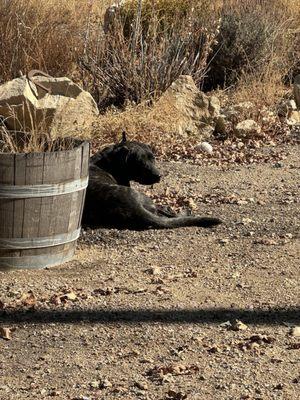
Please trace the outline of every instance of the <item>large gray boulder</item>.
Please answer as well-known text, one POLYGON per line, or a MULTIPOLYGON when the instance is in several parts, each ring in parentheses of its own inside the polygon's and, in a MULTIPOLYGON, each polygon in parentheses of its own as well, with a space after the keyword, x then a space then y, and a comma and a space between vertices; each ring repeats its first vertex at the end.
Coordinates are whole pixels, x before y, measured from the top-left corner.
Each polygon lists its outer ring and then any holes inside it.
POLYGON ((91 95, 69 79, 65 77, 57 78, 38 76, 34 78, 34 83, 23 76, 6 83, 0 86, 0 116, 3 118, 8 129, 15 130, 30 131, 34 130, 48 132, 54 137, 61 136, 88 137, 92 128, 92 124, 99 113, 97 106, 91 95), (43 87, 49 89, 46 92, 43 87))

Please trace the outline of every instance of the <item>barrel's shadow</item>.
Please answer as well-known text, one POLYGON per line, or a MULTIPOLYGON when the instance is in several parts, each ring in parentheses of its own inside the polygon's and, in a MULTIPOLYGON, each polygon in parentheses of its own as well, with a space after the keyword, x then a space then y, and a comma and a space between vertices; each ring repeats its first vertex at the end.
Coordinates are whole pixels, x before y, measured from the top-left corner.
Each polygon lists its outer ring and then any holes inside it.
POLYGON ((75 324, 80 322, 106 324, 114 323, 123 324, 152 323, 159 322, 165 324, 219 324, 228 321, 241 320, 245 323, 256 325, 268 325, 270 326, 286 324, 300 324, 300 307, 292 307, 290 308, 273 308, 268 310, 256 309, 252 310, 242 309, 210 308, 212 309, 179 309, 175 310, 169 309, 165 310, 153 309, 97 309, 77 310, 79 309, 65 310, 33 309, 25 311, 21 309, 13 310, 2 310, 0 313, 0 323, 28 323, 39 324, 58 323, 75 324))

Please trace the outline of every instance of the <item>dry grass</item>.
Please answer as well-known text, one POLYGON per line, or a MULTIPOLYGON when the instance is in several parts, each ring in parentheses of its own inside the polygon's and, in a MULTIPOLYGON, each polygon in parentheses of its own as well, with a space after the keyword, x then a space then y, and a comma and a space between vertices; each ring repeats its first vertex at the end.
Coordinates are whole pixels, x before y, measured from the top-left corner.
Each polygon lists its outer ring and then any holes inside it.
POLYGON ((130 107, 120 114, 109 110, 100 119, 96 131, 101 143, 111 142, 124 128, 130 132, 133 138, 160 143, 178 140, 174 135, 176 115, 170 110, 162 110, 161 115, 154 114, 144 100, 155 99, 181 74, 192 74, 200 88, 203 84, 206 89, 215 88, 219 85, 229 93, 232 101, 253 101, 259 108, 263 105, 272 106, 286 93, 287 84, 300 69, 300 2, 296 0, 217 0, 212 2, 207 0, 188 1, 162 0, 144 0, 142 9, 138 8, 139 0, 129 0, 119 17, 104 34, 103 29, 103 17, 105 9, 113 1, 61 0, 0 0, 0 83, 33 69, 41 69, 55 76, 67 75, 90 89, 99 105, 105 107, 109 104, 126 105, 128 100, 142 104, 137 107, 130 107), (216 28, 220 17, 220 31, 216 28))
POLYGON ((176 138, 176 128, 178 120, 178 116, 176 112, 173 108, 165 106, 164 108, 154 109, 144 102, 136 106, 129 106, 125 111, 121 112, 111 109, 100 117, 94 131, 94 137, 97 138, 97 145, 104 146, 116 142, 120 139, 122 130, 128 131, 129 140, 138 140, 147 142, 154 146, 168 143, 176 138))
POLYGON ((78 70, 78 57, 83 54, 89 22, 93 18, 100 18, 108 2, 104 0, 97 2, 82 0, 68 0, 64 1, 56 0, 0 0, 0 82, 15 78, 21 70, 24 74, 32 69, 40 69, 54 76, 75 75, 78 70))
POLYGON ((208 0, 200 0, 197 8, 186 1, 177 3, 172 0, 165 0, 156 2, 149 1, 139 2, 127 2, 110 17, 110 23, 106 22, 106 31, 95 48, 93 40, 89 41, 86 54, 82 59, 82 66, 85 72, 89 74, 92 84, 90 89, 96 98, 98 103, 101 108, 111 104, 122 105, 128 100, 138 103, 148 99, 156 98, 169 87, 171 83, 181 75, 192 75, 196 83, 200 85, 206 72, 207 62, 215 37, 218 27, 218 20, 210 17, 198 10, 200 3, 203 8, 212 9, 208 0))
POLYGON ((128 98, 137 101, 158 95, 181 73, 192 73, 200 86, 204 74, 209 75, 205 85, 210 88, 219 84, 227 86, 239 81, 241 77, 249 83, 255 72, 265 82, 270 81, 274 85, 300 71, 300 2, 296 0, 270 0, 266 2, 259 0, 216 0, 212 2, 207 0, 157 0, 143 0, 141 13, 138 19, 138 0, 128 0, 121 14, 121 19, 107 35, 103 35, 103 15, 107 7, 113 1, 71 0, 64 1, 56 0, 0 0, 0 83, 32 69, 41 69, 55 76, 67 75, 76 80, 82 80, 82 71, 78 62, 85 54, 85 66, 93 73, 85 75, 84 82, 89 88, 97 86, 93 93, 100 103, 106 105, 105 99, 114 97, 115 103, 121 103, 128 98), (213 35, 217 33, 215 23, 221 17, 221 24, 218 40, 212 53, 207 54, 212 43, 213 35), (116 99, 117 90, 121 98, 116 99))
POLYGON ((298 72, 300 56, 300 2, 293 0, 270 0, 266 2, 258 0, 246 0, 242 2, 235 0, 226 0, 221 14, 222 20, 218 40, 219 44, 214 50, 213 56, 210 62, 210 72, 206 84, 214 86, 219 85, 226 87, 233 85, 233 100, 250 100, 259 105, 263 104, 267 106, 273 105, 286 91, 286 83, 290 82, 294 74, 298 72))
POLYGON ((61 151, 65 151, 73 149, 76 145, 77 141, 73 138, 64 138, 54 139, 49 136, 50 135, 42 131, 36 132, 24 132, 7 130, 4 126, 0 126, 0 153, 20 154, 21 153, 39 153, 61 151))

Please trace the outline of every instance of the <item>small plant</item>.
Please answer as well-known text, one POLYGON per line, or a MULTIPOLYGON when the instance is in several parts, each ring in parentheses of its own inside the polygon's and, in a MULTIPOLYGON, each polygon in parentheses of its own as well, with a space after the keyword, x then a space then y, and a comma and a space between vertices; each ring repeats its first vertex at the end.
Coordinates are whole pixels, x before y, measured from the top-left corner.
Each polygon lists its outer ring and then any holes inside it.
POLYGON ((34 153, 60 151, 64 151, 73 149, 76 143, 76 140, 72 138, 57 138, 55 139, 50 137, 49 134, 41 132, 41 133, 32 132, 12 131, 8 130, 5 126, 0 126, 0 153, 9 153, 13 154, 22 153, 34 153))

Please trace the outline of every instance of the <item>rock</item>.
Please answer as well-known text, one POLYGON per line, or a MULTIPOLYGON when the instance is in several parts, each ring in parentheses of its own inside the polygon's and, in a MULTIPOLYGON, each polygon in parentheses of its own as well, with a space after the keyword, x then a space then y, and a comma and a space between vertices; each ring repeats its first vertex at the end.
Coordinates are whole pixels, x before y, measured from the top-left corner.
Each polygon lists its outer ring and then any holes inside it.
POLYGON ((219 243, 222 244, 228 244, 229 243, 229 239, 225 238, 221 238, 220 240, 219 238, 219 243))
POLYGON ((221 352, 221 348, 219 346, 215 345, 211 347, 207 350, 207 351, 212 354, 219 353, 221 352))
POLYGON ((11 330, 10 328, 0 327, 0 338, 7 340, 11 340, 12 339, 11 336, 11 330))
POLYGON ((295 77, 294 82, 293 89, 295 101, 298 109, 300 109, 300 74, 295 77))
POLYGON ((300 337, 300 326, 296 326, 292 328, 291 329, 290 334, 292 335, 290 336, 296 337, 300 337))
POLYGON ((209 154, 212 154, 213 150, 213 147, 207 142, 201 142, 199 145, 195 146, 195 150, 197 151, 201 151, 209 154))
POLYGON ((148 386, 147 383, 139 381, 137 381, 136 383, 135 381, 135 386, 141 390, 145 391, 148 390, 148 386))
POLYGON ((209 110, 212 116, 214 117, 218 117, 220 114, 221 104, 219 98, 215 96, 211 96, 209 99, 209 110))
POLYGON ((112 383, 109 380, 105 379, 102 382, 101 381, 99 386, 101 389, 110 388, 112 387, 112 383))
POLYGON ((226 328, 231 328, 232 326, 231 322, 230 321, 226 321, 222 323, 218 326, 226 328))
POLYGON ((252 110, 256 107, 255 106, 252 102, 248 101, 244 101, 246 102, 241 102, 234 105, 233 108, 236 111, 241 114, 250 113, 248 112, 252 110))
POLYGON ((241 321, 237 320, 236 320, 232 325, 231 329, 235 331, 243 331, 249 328, 248 327, 248 326, 241 321))
POLYGON ((34 77, 35 85, 24 76, 8 82, 0 86, 0 114, 5 120, 6 126, 12 130, 24 130, 29 131, 33 129, 50 132, 53 137, 62 136, 89 136, 95 118, 99 113, 97 106, 91 95, 69 79, 65 77, 55 78, 40 76, 34 77), (50 90, 47 92, 38 85, 38 82, 50 90))
POLYGON ((277 112, 278 116, 282 117, 289 118, 291 112, 297 110, 297 106, 295 101, 291 99, 283 99, 279 104, 277 107, 277 112))
POLYGON ((101 382, 99 381, 91 381, 93 382, 89 382, 91 383, 89 384, 91 388, 99 388, 101 384, 101 382))
POLYGON ((300 111, 291 111, 289 115, 287 120, 286 121, 289 126, 291 126, 300 124, 300 111))
POLYGON ((274 387, 274 390, 283 390, 284 386, 282 383, 280 383, 274 387))
POLYGON ((236 136, 243 138, 250 138, 257 137, 261 136, 261 128, 256 122, 256 121, 249 119, 250 120, 245 120, 237 124, 235 128, 235 132, 236 136))
POLYGON ((55 390, 54 390, 48 394, 52 397, 60 396, 61 395, 61 391, 55 390))
POLYGON ((154 266, 148 269, 149 274, 153 275, 157 275, 161 274, 161 268, 157 266, 154 266))
POLYGON ((218 115, 220 107, 219 101, 215 96, 209 97, 199 90, 196 86, 191 76, 187 75, 182 75, 166 90, 154 105, 154 115, 156 110, 161 114, 161 110, 165 110, 168 115, 168 110, 172 110, 173 114, 173 119, 176 119, 176 129, 179 134, 188 137, 192 135, 202 139, 209 138, 212 134, 215 128, 214 118, 218 115))

